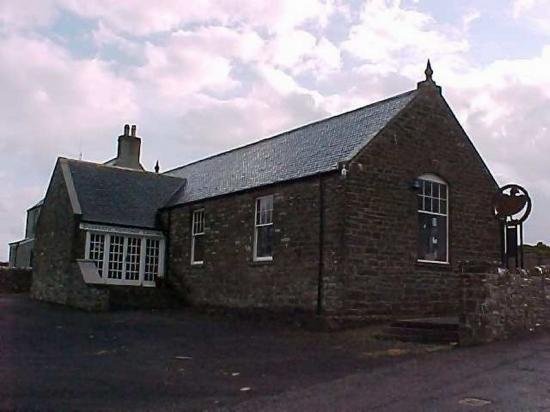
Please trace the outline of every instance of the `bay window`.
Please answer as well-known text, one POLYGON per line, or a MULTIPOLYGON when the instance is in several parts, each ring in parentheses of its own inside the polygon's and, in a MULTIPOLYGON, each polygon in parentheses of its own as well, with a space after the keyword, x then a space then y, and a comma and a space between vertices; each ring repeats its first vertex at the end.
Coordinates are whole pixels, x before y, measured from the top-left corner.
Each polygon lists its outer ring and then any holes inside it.
POLYGON ((156 277, 163 277, 164 255, 164 239, 159 232, 153 231, 122 229, 118 230, 104 226, 82 224, 80 228, 86 230, 86 238, 85 259, 94 262, 100 277, 104 279, 104 283, 110 284, 154 287, 156 277))

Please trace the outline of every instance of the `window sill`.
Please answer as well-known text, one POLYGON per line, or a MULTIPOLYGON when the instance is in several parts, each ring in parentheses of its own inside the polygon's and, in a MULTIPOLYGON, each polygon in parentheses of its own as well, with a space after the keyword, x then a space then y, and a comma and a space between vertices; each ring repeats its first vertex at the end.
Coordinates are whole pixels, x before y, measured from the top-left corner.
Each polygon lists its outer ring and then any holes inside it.
POLYGON ((253 266, 272 265, 274 262, 272 258, 271 259, 267 259, 253 260, 249 262, 249 265, 253 266))
POLYGON ((421 260, 417 260, 415 263, 415 267, 418 269, 427 269, 437 271, 452 271, 452 266, 450 262, 430 261, 421 260))
POLYGON ((205 266, 204 263, 205 262, 195 262, 190 264, 191 268, 203 268, 205 266))

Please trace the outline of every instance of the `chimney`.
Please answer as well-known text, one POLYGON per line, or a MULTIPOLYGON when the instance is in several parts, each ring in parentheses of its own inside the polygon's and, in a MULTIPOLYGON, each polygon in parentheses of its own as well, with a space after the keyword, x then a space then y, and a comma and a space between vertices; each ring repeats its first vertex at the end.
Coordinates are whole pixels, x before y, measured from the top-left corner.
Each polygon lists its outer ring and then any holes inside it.
POLYGON ((133 169, 144 170, 140 163, 140 153, 141 139, 136 136, 136 125, 131 125, 131 133, 130 130, 130 125, 126 124, 124 127, 124 134, 118 137, 118 150, 117 157, 112 165, 133 169))

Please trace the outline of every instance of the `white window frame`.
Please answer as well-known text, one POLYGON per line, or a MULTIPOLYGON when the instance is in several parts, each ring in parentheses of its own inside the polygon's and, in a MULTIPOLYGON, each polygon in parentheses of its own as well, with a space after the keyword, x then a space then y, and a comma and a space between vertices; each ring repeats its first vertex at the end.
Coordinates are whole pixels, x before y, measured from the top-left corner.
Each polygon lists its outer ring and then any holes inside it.
POLYGON ((142 256, 144 256, 143 249, 143 242, 144 238, 137 236, 125 236, 124 241, 124 245, 123 276, 124 284, 131 284, 137 286, 141 285, 140 284, 141 267, 142 256), (131 239, 137 239, 137 243, 139 243, 139 249, 138 262, 139 266, 138 277, 137 279, 126 279, 127 271, 127 267, 129 262, 128 260, 130 240, 131 239))
POLYGON ((446 265, 450 265, 450 256, 449 241, 450 237, 449 226, 449 210, 450 192, 448 183, 442 179, 438 176, 433 174, 425 174, 418 177, 417 179, 420 180, 428 181, 440 184, 445 185, 446 189, 446 208, 445 213, 435 212, 430 212, 423 210, 417 209, 417 213, 421 213, 425 214, 438 216, 442 216, 446 217, 446 261, 440 260, 417 259, 417 262, 424 263, 446 265))
POLYGON ((273 221, 274 199, 273 195, 265 195, 267 196, 262 196, 255 199, 254 206, 255 213, 254 214, 254 233, 253 256, 253 261, 258 262, 268 262, 273 260, 273 255, 269 256, 257 256, 258 236, 258 228, 263 227, 270 226, 274 225, 273 221), (261 200, 271 198, 272 200, 271 218, 271 222, 268 223, 258 224, 258 204, 261 200))
POLYGON ((205 260, 195 260, 195 241, 198 236, 204 236, 205 232, 205 209, 198 209, 193 211, 192 215, 191 230, 192 237, 191 242, 191 265, 203 265, 205 260), (196 220, 195 218, 201 216, 202 218, 202 222, 196 220), (202 231, 201 228, 201 222, 202 224, 202 231))
POLYGON ((165 245, 165 240, 163 236, 153 232, 136 231, 124 230, 118 231, 114 228, 103 227, 99 228, 83 224, 80 228, 86 230, 85 259, 90 259, 90 246, 91 234, 104 235, 102 273, 101 277, 106 284, 132 286, 155 287, 155 282, 145 280, 145 276, 146 244, 147 239, 154 239, 159 241, 159 255, 158 262, 157 277, 164 277, 164 271, 165 245), (111 236, 122 236, 124 241, 123 252, 122 279, 108 278, 109 259, 109 255, 111 236), (128 248, 128 237, 139 238, 141 242, 139 262, 140 262, 138 279, 126 279, 126 268, 128 248))
MULTIPOLYGON (((91 260, 97 265, 98 260, 96 259, 92 259, 91 254, 92 250, 91 249, 91 236, 94 235, 99 236, 103 236, 103 247, 101 263, 101 272, 100 277, 104 276, 103 275, 103 269, 105 257, 105 235, 104 233, 96 232, 91 232, 87 231, 86 233, 85 248, 85 255, 86 259, 91 260)), ((101 244, 101 242, 97 243, 101 244)))
POLYGON ((125 275, 126 247, 126 236, 119 234, 109 234, 109 249, 105 250, 108 251, 104 257, 103 267, 107 269, 103 272, 103 276, 106 282, 106 283, 118 285, 131 284, 135 282, 125 282, 125 275), (121 265, 122 266, 121 275, 121 279, 115 278, 109 278, 109 269, 110 249, 112 241, 112 237, 121 237, 122 239, 121 265))
POLYGON ((157 276, 162 276, 159 274, 163 274, 164 246, 163 239, 154 238, 148 237, 142 238, 142 247, 145 248, 141 256, 143 264, 143 266, 140 266, 140 275, 141 285, 145 287, 155 287, 155 283, 154 279, 155 277, 153 272, 153 279, 149 280, 145 279, 145 270, 147 254, 147 241, 158 241, 159 243, 158 249, 159 249, 158 259, 157 276))

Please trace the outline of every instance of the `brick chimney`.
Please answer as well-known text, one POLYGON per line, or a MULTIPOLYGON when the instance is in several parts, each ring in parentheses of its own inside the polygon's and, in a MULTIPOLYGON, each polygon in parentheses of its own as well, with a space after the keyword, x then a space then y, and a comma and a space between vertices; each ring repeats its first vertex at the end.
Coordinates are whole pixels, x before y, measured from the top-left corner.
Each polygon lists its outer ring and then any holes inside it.
POLYGON ((130 126, 126 123, 123 134, 118 137, 118 147, 117 156, 110 164, 110 165, 140 170, 144 170, 143 166, 140 163, 140 155, 141 139, 136 136, 136 125, 132 125, 130 130, 130 126))

